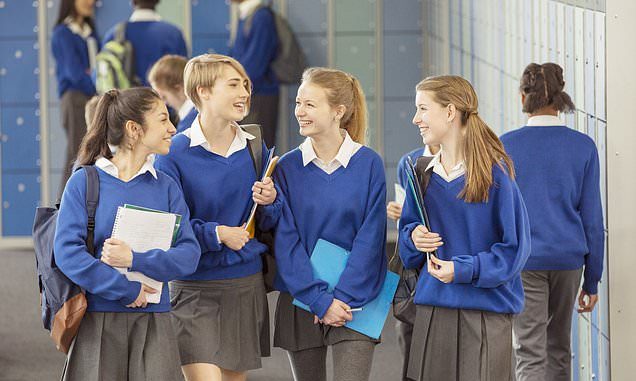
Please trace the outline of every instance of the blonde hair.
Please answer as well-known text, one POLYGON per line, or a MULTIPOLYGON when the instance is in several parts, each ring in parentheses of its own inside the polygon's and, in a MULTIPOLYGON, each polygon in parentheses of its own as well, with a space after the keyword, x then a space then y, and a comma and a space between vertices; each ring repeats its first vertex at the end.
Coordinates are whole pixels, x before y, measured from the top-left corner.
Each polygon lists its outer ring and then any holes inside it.
MULTIPOLYGON (((228 56, 217 54, 203 54, 190 59, 187 63, 184 70, 184 90, 187 97, 193 102, 197 109, 201 110, 202 103, 197 93, 197 87, 212 88, 222 72, 223 65, 228 65, 233 68, 246 80, 245 87, 251 97, 252 89, 252 83, 243 66, 236 60, 228 56)), ((249 110, 250 98, 248 96, 247 104, 249 110)))
POLYGON ((496 135, 478 115, 478 101, 477 96, 471 84, 463 78, 458 76, 436 76, 427 78, 417 84, 416 91, 426 91, 431 93, 433 100, 445 107, 452 103, 460 114, 462 126, 466 128, 464 147, 464 157, 466 168, 466 179, 464 188, 459 196, 464 198, 465 202, 487 202, 490 188, 493 184, 492 168, 495 164, 514 179, 515 174, 512 161, 505 151, 503 145, 496 135))
POLYGON ((168 90, 177 90, 179 87, 184 88, 184 69, 187 62, 187 58, 177 55, 165 55, 152 65, 152 66, 148 74, 148 80, 152 85, 168 90))
POLYGON ((84 115, 87 127, 87 129, 91 129, 92 121, 95 115, 97 107, 97 105, 99 101, 101 96, 100 95, 96 95, 96 96, 91 97, 88 101, 85 106, 85 111, 84 115))
POLYGON ((340 105, 344 105, 346 109, 341 122, 341 128, 345 129, 353 140, 361 144, 365 144, 367 127, 367 107, 364 93, 358 80, 353 76, 340 70, 320 67, 313 67, 305 70, 302 77, 302 83, 306 82, 314 84, 322 88, 326 91, 328 104, 332 107, 336 107, 340 105))

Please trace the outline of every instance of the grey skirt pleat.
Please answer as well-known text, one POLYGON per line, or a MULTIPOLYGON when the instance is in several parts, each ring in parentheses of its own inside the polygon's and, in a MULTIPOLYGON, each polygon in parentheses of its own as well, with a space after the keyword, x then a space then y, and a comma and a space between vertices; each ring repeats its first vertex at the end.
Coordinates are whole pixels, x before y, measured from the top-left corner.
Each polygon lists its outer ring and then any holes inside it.
POLYGON ((293 297, 288 293, 281 292, 279 296, 275 316, 274 347, 278 347, 290 351, 297 351, 331 345, 348 340, 368 341, 379 344, 380 340, 376 340, 345 327, 333 327, 320 324, 314 324, 314 315, 304 310, 293 305, 293 297))
POLYGON ((417 381, 509 381, 511 377, 512 333, 512 315, 473 310, 453 309, 421 305, 417 305, 416 318, 413 333, 408 371, 408 378, 417 381))
POLYGON ((77 335, 68 355, 61 379, 65 381, 126 381, 183 380, 179 359, 178 346, 171 322, 170 313, 126 313, 104 312, 87 312, 84 316, 77 335))
POLYGON ((270 356, 269 319, 267 299, 261 272, 247 277, 223 280, 203 281, 175 281, 170 284, 173 323, 179 344, 181 364, 208 363, 233 371, 243 371, 262 368, 261 358, 270 356))

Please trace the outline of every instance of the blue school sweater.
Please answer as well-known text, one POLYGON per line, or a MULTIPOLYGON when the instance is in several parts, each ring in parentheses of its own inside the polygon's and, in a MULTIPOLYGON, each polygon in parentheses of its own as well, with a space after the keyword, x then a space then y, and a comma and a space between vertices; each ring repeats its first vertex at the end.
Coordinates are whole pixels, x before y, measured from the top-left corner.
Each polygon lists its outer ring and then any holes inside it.
MULTIPOLYGON (((186 57, 188 56, 186 44, 182 34, 179 28, 172 24, 164 21, 137 21, 135 22, 127 22, 126 31, 125 35, 127 40, 131 42, 134 51, 135 71, 136 74, 142 82, 142 86, 149 86, 147 79, 147 73, 151 66, 163 56, 169 54, 174 54, 186 57)), ((104 43, 114 39, 116 26, 114 26, 105 34, 104 43)))
POLYGON ((401 186, 406 190, 408 186, 407 174, 406 170, 408 161, 408 157, 410 157, 414 164, 416 163, 418 158, 422 157, 425 149, 423 146, 407 153, 401 157, 398 163, 397 170, 398 181, 401 186))
MULTIPOLYGON (((52 52, 56 62, 56 75, 58 90, 58 95, 60 99, 67 90, 76 90, 81 92, 88 96, 93 96, 96 92, 94 84, 91 78, 88 47, 86 41, 79 35, 72 32, 66 24, 58 24, 53 30, 51 40, 52 52)), ((99 41, 93 30, 92 37, 99 41)))
POLYGON ((592 139, 581 133, 564 126, 532 126, 519 129, 505 134, 501 138, 506 150, 513 159, 517 173, 517 180, 528 210, 532 234, 532 252, 524 270, 573 270, 585 266, 583 289, 591 294, 597 294, 597 286, 603 272, 604 240, 604 227, 600 188, 599 161, 597 149, 592 139))
POLYGON ((156 280, 164 282, 160 303, 150 304, 145 308, 127 308, 138 296, 141 286, 139 282, 129 281, 115 269, 99 260, 104 242, 111 234, 118 208, 126 203, 182 215, 184 219, 188 219, 189 213, 178 185, 164 173, 157 171, 157 180, 148 172, 135 178, 128 182, 124 182, 98 169, 100 184, 100 194, 95 223, 94 242, 97 256, 89 254, 85 241, 87 234, 87 214, 85 205, 86 193, 86 175, 84 170, 80 169, 71 176, 64 191, 58 216, 54 247, 56 264, 71 280, 87 291, 88 311, 101 312, 169 312, 170 308, 168 281, 190 274, 195 270, 200 251, 189 224, 181 224, 176 241, 168 252, 157 249, 142 253, 134 252, 131 270, 141 272, 156 280))
POLYGON ((387 267, 385 248, 386 234, 386 189, 384 169, 381 157, 369 148, 363 146, 355 153, 346 167, 341 167, 329 175, 312 163, 303 166, 301 149, 296 149, 283 156, 278 165, 275 176, 285 200, 275 235, 275 255, 277 266, 276 288, 281 291, 288 292, 305 304, 309 305, 313 313, 322 318, 335 297, 355 308, 361 306, 376 298, 383 284, 387 267), (332 293, 327 290, 327 282, 314 278, 310 257, 318 239, 324 239, 351 252, 346 267, 332 293))
POLYGON ((408 192, 400 221, 399 253, 406 268, 422 268, 414 299, 415 304, 462 309, 484 310, 499 313, 520 313, 523 307, 524 296, 520 273, 530 253, 530 232, 527 212, 520 192, 515 182, 496 166, 493 170, 493 185, 490 189, 487 203, 466 203, 459 195, 465 185, 465 175, 448 183, 436 173, 432 174, 426 193, 424 203, 428 213, 432 231, 440 234, 444 243, 437 251, 438 258, 454 262, 455 275, 452 283, 446 284, 433 277, 427 272, 424 253, 416 249, 411 238, 412 230, 421 224, 412 192, 408 192))
POLYGON ((182 132, 191 126, 196 117, 197 117, 198 113, 197 109, 194 106, 183 119, 179 121, 176 127, 178 133, 182 132))
MULTIPOLYGON (((257 178, 248 147, 231 155, 227 158, 208 151, 200 146, 190 147, 190 138, 183 134, 178 134, 173 139, 169 154, 158 158, 155 165, 173 177, 181 187, 190 212, 190 222, 201 249, 200 263, 193 274, 179 278, 183 280, 210 280, 239 278, 255 274, 262 270, 261 256, 268 248, 263 244, 252 238, 241 250, 234 251, 217 241, 216 227, 222 225, 234 227, 240 226, 247 220, 252 204, 252 187, 257 178)), ((271 230, 276 223, 280 214, 282 202, 278 197, 273 204, 266 206, 259 206, 257 210, 257 222, 263 231, 271 230)), ((267 160, 268 151, 263 144, 263 163, 267 160)))
POLYGON ((239 21, 237 28, 237 35, 229 55, 238 60, 244 67, 253 84, 253 91, 255 95, 273 95, 278 94, 279 88, 279 84, 275 74, 269 66, 276 56, 278 45, 278 36, 277 36, 274 16, 271 10, 266 7, 257 10, 252 17, 252 23, 248 34, 243 33, 245 29, 245 19, 239 21))

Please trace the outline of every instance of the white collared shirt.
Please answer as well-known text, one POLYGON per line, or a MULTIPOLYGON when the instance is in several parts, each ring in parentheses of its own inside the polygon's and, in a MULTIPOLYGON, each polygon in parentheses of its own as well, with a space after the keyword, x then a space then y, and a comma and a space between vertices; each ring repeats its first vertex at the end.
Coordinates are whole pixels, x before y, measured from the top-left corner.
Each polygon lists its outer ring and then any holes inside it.
POLYGON ((430 151, 429 145, 425 145, 424 150, 422 156, 425 157, 432 157, 436 156, 430 151))
POLYGON ((86 42, 88 50, 89 60, 89 66, 91 71, 95 69, 95 60, 97 53, 98 48, 96 39, 92 35, 92 28, 86 23, 80 26, 70 15, 63 21, 67 26, 73 33, 78 35, 83 38, 86 42))
POLYGON ((433 172, 437 174, 441 177, 447 182, 450 182, 460 177, 465 174, 465 165, 463 161, 459 163, 447 173, 443 166, 441 162, 441 155, 442 151, 440 150, 433 158, 429 164, 426 169, 427 170, 433 167, 433 172))
POLYGON ((317 157, 310 138, 306 138, 304 142, 299 147, 302 154, 303 166, 307 166, 311 161, 319 168, 328 174, 332 173, 342 166, 346 168, 351 158, 362 146, 360 143, 353 141, 347 131, 343 129, 341 129, 344 139, 343 143, 342 143, 336 156, 328 163, 325 162, 317 157))
POLYGON ((563 126, 564 124, 562 120, 556 116, 550 115, 538 115, 529 118, 526 124, 528 126, 563 126))
POLYGON ((179 107, 178 114, 180 120, 186 119, 185 118, 192 109, 194 106, 193 102, 189 99, 186 99, 186 100, 180 108, 179 107))
POLYGON ((160 15, 155 11, 151 9, 135 9, 131 15, 129 19, 130 22, 139 22, 158 21, 162 20, 160 15))
POLYGON ((263 0, 245 0, 238 5, 239 13, 239 17, 241 20, 245 19, 259 6, 263 4, 263 0))
MULTIPOLYGON (((110 160, 103 157, 99 157, 95 162, 95 166, 101 169, 108 174, 118 179, 119 171, 116 165, 110 160)), ((146 172, 150 172, 153 177, 157 180, 157 173, 154 167, 155 154, 149 155, 144 163, 138 172, 127 181, 127 182, 131 181, 135 178, 146 173, 146 172)))
MULTIPOLYGON (((182 133, 191 139, 190 147, 200 146, 211 153, 219 154, 212 151, 211 148, 204 135, 200 123, 200 116, 195 119, 190 128, 187 129, 182 133)), ((238 124, 234 124, 233 126, 235 130, 235 137, 225 155, 218 155, 228 158, 233 154, 247 147, 247 140, 251 140, 256 137, 248 133, 238 126, 238 124)))

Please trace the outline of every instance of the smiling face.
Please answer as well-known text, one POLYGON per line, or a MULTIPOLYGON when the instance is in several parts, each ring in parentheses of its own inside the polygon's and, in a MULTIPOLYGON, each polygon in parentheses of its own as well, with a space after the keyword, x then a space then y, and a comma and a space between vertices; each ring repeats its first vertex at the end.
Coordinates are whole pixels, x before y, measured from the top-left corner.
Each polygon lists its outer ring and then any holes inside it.
POLYGON ((144 114, 144 128, 136 148, 142 148, 148 150, 149 154, 155 153, 156 154, 165 155, 169 153, 172 136, 176 133, 176 129, 169 118, 167 107, 162 101, 157 100, 153 108, 144 114))
POLYGON ((341 118, 344 113, 344 106, 333 107, 328 103, 326 90, 310 82, 303 82, 299 88, 296 99, 295 115, 298 121, 300 129, 300 134, 305 137, 315 137, 330 132, 334 129, 339 128, 341 118))
POLYGON ((422 137, 423 142, 428 145, 437 145, 441 144, 444 138, 448 133, 450 129, 449 108, 442 105, 434 101, 432 93, 427 91, 417 91, 415 100, 416 112, 412 121, 418 128, 422 137))
POLYGON ((95 0, 75 0, 74 5, 75 10, 76 14, 80 17, 92 17, 94 12, 94 6, 95 0))
POLYGON ((230 65, 226 64, 222 68, 221 73, 214 83, 214 86, 210 89, 198 87, 199 96, 202 102, 202 113, 214 115, 228 121, 240 121, 248 114, 248 102, 250 94, 247 88, 249 85, 249 81, 230 65))

